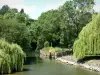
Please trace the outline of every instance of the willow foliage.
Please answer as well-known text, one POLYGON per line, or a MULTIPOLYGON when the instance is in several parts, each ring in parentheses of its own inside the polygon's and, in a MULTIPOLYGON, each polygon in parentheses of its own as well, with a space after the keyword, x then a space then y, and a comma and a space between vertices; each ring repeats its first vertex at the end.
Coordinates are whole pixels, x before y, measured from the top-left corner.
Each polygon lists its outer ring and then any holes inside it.
POLYGON ((96 14, 98 15, 93 15, 92 20, 92 21, 83 28, 78 37, 80 38, 74 42, 74 55, 77 59, 81 59, 85 57, 86 56, 95 56, 100 55, 100 14, 96 14))
POLYGON ((20 46, 16 44, 12 44, 14 43, 10 44, 4 40, 0 40, 0 73, 11 73, 13 71, 22 71, 23 70, 23 66, 25 54, 22 50, 20 46))

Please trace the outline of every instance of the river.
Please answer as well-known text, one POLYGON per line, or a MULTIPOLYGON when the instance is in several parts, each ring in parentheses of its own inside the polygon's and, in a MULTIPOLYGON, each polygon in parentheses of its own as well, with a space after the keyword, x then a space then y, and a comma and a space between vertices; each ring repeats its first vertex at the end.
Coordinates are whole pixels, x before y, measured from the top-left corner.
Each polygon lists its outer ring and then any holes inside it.
POLYGON ((98 72, 94 72, 83 68, 77 67, 71 65, 63 64, 54 60, 40 60, 42 61, 32 62, 34 63, 31 62, 30 64, 24 65, 24 71, 22 72, 18 72, 11 74, 7 74, 10 75, 100 75, 100 73, 98 72))

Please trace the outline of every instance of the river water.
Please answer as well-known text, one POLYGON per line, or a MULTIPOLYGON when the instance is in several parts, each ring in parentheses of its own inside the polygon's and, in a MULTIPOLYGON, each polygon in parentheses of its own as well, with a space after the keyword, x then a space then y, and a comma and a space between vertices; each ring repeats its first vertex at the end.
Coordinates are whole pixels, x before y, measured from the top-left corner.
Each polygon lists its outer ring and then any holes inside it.
POLYGON ((11 74, 7 74, 10 75, 100 75, 100 73, 98 72, 89 71, 89 70, 82 68, 76 67, 71 65, 63 64, 54 60, 43 60, 35 62, 34 62, 27 65, 24 65, 24 71, 22 72, 18 72, 11 74))

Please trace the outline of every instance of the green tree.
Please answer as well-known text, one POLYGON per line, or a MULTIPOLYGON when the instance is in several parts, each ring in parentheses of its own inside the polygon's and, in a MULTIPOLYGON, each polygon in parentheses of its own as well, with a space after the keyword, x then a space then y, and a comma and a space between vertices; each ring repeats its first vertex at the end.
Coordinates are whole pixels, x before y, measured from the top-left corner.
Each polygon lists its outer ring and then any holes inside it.
POLYGON ((93 15, 92 21, 85 26, 80 33, 78 37, 80 38, 78 39, 74 42, 74 57, 78 58, 76 59, 81 59, 87 56, 96 56, 100 55, 100 49, 99 51, 100 47, 100 38, 99 40, 100 36, 100 30, 99 32, 100 28, 100 20, 99 22, 100 18, 100 14, 96 14, 98 15, 93 15))
POLYGON ((73 39, 76 39, 72 37, 75 37, 74 29, 74 25, 73 21, 74 15, 75 10, 73 6, 73 1, 66 1, 63 6, 60 7, 59 10, 62 14, 61 21, 61 26, 60 24, 61 28, 60 26, 61 30, 61 35, 60 39, 61 37, 60 42, 62 45, 62 46, 67 47, 69 46, 67 45, 72 45, 73 41, 73 39))
POLYGON ((28 21, 28 15, 24 13, 17 13, 16 15, 16 19, 19 21, 17 22, 24 23, 27 21, 28 21))
POLYGON ((11 8, 13 9, 9 9, 3 16, 3 19, 14 19, 15 18, 17 13, 18 13, 18 10, 15 8, 11 8))
POLYGON ((22 49, 19 45, 13 43, 11 44, 7 42, 4 40, 0 39, 0 72, 1 74, 5 74, 12 73, 14 71, 22 71, 23 70, 23 66, 25 54, 22 49))
POLYGON ((24 13, 24 9, 21 9, 20 13, 23 14, 24 13))
POLYGON ((32 32, 34 34, 33 39, 36 39, 37 42, 39 47, 37 48, 43 48, 44 46, 44 42, 47 40, 50 44, 51 42, 53 46, 54 46, 58 45, 60 43, 58 41, 58 44, 57 44, 57 40, 61 39, 59 38, 60 30, 60 16, 61 16, 59 11, 57 10, 51 10, 49 11, 48 11, 44 13, 42 13, 40 17, 38 19, 34 24, 33 26, 32 24, 33 28, 32 26, 33 30, 36 30, 32 32), (36 34, 36 38, 35 36, 36 34), (56 44, 54 44, 55 42, 56 44))
POLYGON ((26 51, 31 50, 31 45, 30 47, 31 41, 30 32, 29 27, 25 26, 27 25, 23 23, 19 23, 15 20, 17 19, 13 19, 5 20, 7 19, 3 20, 0 20, 0 38, 4 38, 8 41, 12 43, 12 42, 15 43, 16 43, 22 47, 24 51, 25 50, 26 51))
POLYGON ((95 3, 94 0, 73 0, 74 4, 74 7, 78 10, 80 10, 80 12, 87 12, 93 10, 93 7, 95 3))
POLYGON ((94 4, 94 0, 80 0, 82 1, 78 0, 73 0, 75 9, 76 9, 75 14, 74 21, 76 29, 76 38, 83 27, 84 26, 92 20, 92 15, 94 12, 93 7, 95 3, 94 4))
POLYGON ((0 10, 0 14, 3 15, 10 9, 8 5, 6 5, 2 6, 2 8, 0 10))
POLYGON ((61 43, 64 45, 64 41, 67 41, 65 43, 67 46, 68 48, 68 46, 72 47, 73 45, 74 40, 78 37, 79 32, 81 31, 84 26, 92 20, 92 16, 93 12, 92 13, 94 2, 94 0, 88 0, 90 1, 82 0, 75 0, 71 1, 67 1, 63 4, 65 5, 62 5, 59 9, 59 10, 62 14, 61 25, 62 31, 61 35, 64 35, 62 36, 61 37, 61 43), (83 4, 83 8, 82 6, 83 4))

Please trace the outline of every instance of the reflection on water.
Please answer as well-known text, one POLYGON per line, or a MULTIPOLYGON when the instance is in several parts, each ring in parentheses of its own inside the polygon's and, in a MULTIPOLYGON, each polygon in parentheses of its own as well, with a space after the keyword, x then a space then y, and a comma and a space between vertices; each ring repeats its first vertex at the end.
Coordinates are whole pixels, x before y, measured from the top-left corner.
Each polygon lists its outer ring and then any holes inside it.
POLYGON ((31 58, 33 57, 29 58, 28 58, 26 62, 25 60, 25 64, 27 65, 24 65, 24 69, 23 72, 19 72, 11 74, 8 75, 100 75, 100 73, 94 72, 87 70, 77 67, 69 65, 62 64, 57 62, 58 61, 50 60, 44 60, 36 58, 31 58))

